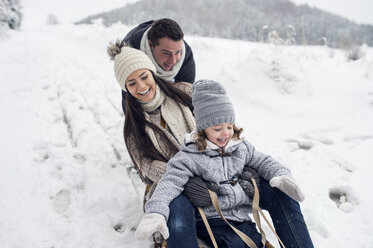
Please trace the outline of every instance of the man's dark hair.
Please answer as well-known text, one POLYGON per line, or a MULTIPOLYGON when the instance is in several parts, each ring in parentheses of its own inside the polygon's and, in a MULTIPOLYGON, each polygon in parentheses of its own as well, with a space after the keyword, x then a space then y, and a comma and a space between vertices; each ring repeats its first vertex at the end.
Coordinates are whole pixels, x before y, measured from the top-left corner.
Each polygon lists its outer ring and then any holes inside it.
POLYGON ((171 19, 167 18, 161 18, 163 19, 156 20, 152 25, 148 33, 148 38, 151 42, 152 45, 155 46, 159 45, 159 39, 166 37, 174 41, 178 41, 182 39, 183 39, 184 35, 182 30, 178 23, 171 19))

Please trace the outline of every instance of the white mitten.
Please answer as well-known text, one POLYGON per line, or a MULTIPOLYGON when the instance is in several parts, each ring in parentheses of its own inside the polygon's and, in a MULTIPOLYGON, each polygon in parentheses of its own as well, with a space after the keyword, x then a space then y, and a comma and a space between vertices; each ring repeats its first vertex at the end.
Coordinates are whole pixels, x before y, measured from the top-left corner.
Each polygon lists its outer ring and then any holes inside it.
POLYGON ((154 233, 158 231, 161 233, 165 240, 169 237, 169 233, 168 228, 166 224, 165 218, 163 215, 156 213, 150 213, 144 215, 136 230, 135 235, 137 240, 141 240, 145 239, 149 237, 154 233))
POLYGON ((302 202, 304 199, 304 194, 291 176, 284 175, 282 176, 278 176, 271 179, 269 183, 271 187, 276 187, 295 200, 302 202))

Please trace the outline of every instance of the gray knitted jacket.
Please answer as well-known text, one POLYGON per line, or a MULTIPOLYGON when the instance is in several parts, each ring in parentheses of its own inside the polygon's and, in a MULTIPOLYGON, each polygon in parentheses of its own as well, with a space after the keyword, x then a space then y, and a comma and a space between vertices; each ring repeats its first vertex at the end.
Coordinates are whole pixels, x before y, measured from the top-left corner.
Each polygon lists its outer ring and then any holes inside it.
MULTIPOLYGON (((167 171, 162 177, 157 186, 150 200, 148 200, 145 206, 146 213, 158 213, 164 215, 167 221, 169 214, 169 205, 172 200, 182 193, 184 186, 191 177, 198 176, 203 178, 208 181, 216 183, 220 186, 217 193, 219 203, 223 214, 227 219, 241 222, 246 220, 250 220, 249 213, 251 210, 251 200, 244 192, 239 184, 219 184, 219 182, 230 179, 234 176, 238 176, 243 170, 244 166, 248 166, 256 170, 260 176, 269 181, 274 177, 282 175, 290 175, 290 171, 270 157, 255 150, 254 146, 244 140, 231 140, 225 148, 225 155, 220 153, 217 149, 207 149, 199 152, 196 143, 192 140, 193 134, 186 134, 180 151, 168 163, 167 171)), ((212 206, 204 208, 207 218, 221 218, 212 206)))

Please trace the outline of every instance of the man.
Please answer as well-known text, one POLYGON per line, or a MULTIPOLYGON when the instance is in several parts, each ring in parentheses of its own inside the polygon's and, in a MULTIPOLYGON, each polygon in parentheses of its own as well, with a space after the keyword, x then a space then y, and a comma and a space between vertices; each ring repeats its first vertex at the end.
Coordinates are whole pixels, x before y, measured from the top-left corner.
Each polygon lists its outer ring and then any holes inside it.
MULTIPOLYGON (((165 80, 172 82, 181 82, 179 81, 193 83, 195 79, 195 64, 192 51, 190 47, 183 39, 184 35, 182 30, 178 24, 171 19, 165 18, 154 21, 152 20, 143 23, 130 31, 125 37, 122 42, 142 51, 149 56, 156 68, 156 75, 165 80)), ((124 101, 126 96, 126 92, 122 91, 122 107, 124 113, 124 101)))

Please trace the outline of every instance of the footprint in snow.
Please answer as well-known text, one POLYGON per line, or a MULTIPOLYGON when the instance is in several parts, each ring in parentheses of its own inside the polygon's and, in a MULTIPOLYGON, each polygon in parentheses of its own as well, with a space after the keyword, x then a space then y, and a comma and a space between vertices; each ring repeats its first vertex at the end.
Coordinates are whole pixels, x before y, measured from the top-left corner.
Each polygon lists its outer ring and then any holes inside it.
POLYGON ((336 159, 334 159, 331 161, 338 165, 338 167, 339 167, 344 170, 351 173, 355 170, 355 168, 352 163, 349 162, 340 158, 336 159))
POLYGON ((125 231, 125 228, 123 224, 119 223, 115 225, 114 224, 113 229, 116 231, 122 233, 125 231))
POLYGON ((85 155, 78 153, 77 153, 73 155, 73 157, 77 162, 82 163, 86 162, 87 159, 85 155))
POLYGON ((295 144, 297 146, 297 150, 300 149, 305 150, 309 150, 316 144, 310 140, 303 140, 291 139, 287 139, 286 142, 293 144, 295 144))
POLYGON ((52 205, 56 213, 61 214, 65 212, 69 207, 71 203, 71 195, 70 191, 66 190, 60 190, 54 197, 52 200, 52 205))
POLYGON ((356 199, 351 192, 351 188, 345 187, 334 187, 336 188, 331 188, 329 191, 329 198, 335 202, 337 207, 342 211, 348 213, 353 211, 353 207, 358 203, 356 199))

